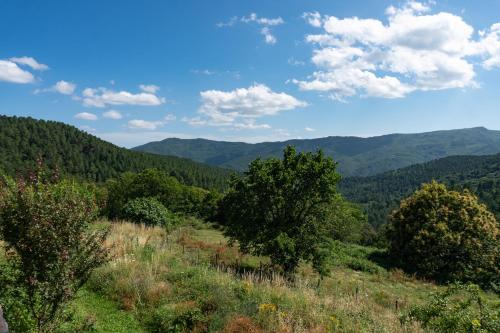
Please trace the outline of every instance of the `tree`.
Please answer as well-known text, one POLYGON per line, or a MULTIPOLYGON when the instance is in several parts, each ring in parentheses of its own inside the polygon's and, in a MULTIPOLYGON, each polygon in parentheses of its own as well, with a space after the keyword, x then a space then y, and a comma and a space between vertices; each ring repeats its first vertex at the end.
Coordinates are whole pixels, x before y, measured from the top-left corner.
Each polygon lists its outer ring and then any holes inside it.
POLYGON ((266 160, 257 159, 250 164, 249 169, 242 177, 233 179, 229 191, 221 202, 221 208, 226 234, 233 242, 237 241, 242 251, 260 255, 268 255, 274 264, 281 266, 287 274, 293 273, 301 260, 311 261, 318 272, 326 274, 325 264, 327 257, 325 249, 331 237, 331 228, 328 222, 321 219, 324 214, 324 210, 337 199, 336 185, 340 178, 336 171, 336 163, 321 152, 313 153, 297 153, 294 147, 288 146, 284 151, 283 160, 273 158, 266 160))
MULTIPOLYGON (((0 236, 6 243, 9 254, 7 258, 10 276, 5 277, 14 282, 2 287, 0 294, 12 289, 16 300, 15 305, 27 309, 36 332, 53 332, 60 322, 63 306, 73 298, 76 292, 87 280, 94 269, 108 260, 108 251, 103 245, 108 233, 107 229, 91 227, 90 223, 95 220, 97 209, 93 193, 84 186, 71 181, 47 182, 37 175, 33 175, 28 181, 21 180, 17 182, 6 180, 0 181, 0 236)), ((11 327, 18 324, 9 319, 9 313, 17 313, 20 309, 4 309, 11 327)))
POLYGON ((485 205, 479 203, 476 197, 467 190, 460 192, 448 190, 445 186, 434 181, 428 184, 423 184, 421 189, 402 201, 399 209, 393 212, 391 218, 391 223, 388 230, 388 238, 390 242, 390 253, 400 266, 412 273, 441 282, 458 281, 470 281, 489 286, 493 283, 498 285, 500 273, 499 238, 499 232, 498 223, 492 213, 488 211, 485 205))

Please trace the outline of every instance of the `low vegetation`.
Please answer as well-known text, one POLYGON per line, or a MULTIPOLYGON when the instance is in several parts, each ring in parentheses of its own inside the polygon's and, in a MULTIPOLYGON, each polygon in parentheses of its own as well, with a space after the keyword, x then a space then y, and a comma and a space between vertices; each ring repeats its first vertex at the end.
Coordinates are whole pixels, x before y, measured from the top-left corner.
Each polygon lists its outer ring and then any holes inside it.
POLYGON ((315 332, 485 332, 497 332, 500 307, 498 295, 498 220, 468 192, 455 192, 438 183, 424 184, 422 189, 401 202, 387 229, 388 247, 369 247, 361 245, 373 236, 360 209, 337 193, 338 176, 335 162, 321 153, 297 153, 293 147, 287 147, 283 159, 255 160, 245 174, 234 178, 228 191, 223 194, 182 184, 169 174, 157 169, 148 169, 136 174, 126 173, 101 185, 83 184, 68 180, 59 181, 57 173, 49 180, 34 173, 26 180, 3 177, 0 188, 0 282, 0 300, 13 333, 50 332, 315 332), (481 285, 459 284, 454 282, 474 282, 481 285))

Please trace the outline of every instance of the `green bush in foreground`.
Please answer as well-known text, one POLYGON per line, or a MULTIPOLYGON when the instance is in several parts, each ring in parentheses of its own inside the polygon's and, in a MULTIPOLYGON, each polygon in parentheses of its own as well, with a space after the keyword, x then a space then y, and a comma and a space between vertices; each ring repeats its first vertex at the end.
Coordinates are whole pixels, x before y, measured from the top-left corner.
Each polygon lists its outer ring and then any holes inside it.
POLYGON ((461 281, 471 281, 486 287, 494 288, 499 285, 498 280, 500 275, 499 232, 498 223, 492 213, 488 211, 485 205, 479 203, 476 197, 467 190, 463 192, 450 191, 444 185, 433 182, 429 184, 424 184, 421 189, 408 198, 402 201, 399 209, 392 214, 388 235, 390 242, 390 252, 401 267, 422 277, 429 278, 440 282, 461 281))
POLYGON ((456 284, 441 292, 435 293, 427 304, 420 306, 415 306, 402 316, 400 320, 403 325, 415 321, 419 322, 423 327, 438 333, 495 333, 500 332, 500 322, 498 304, 496 309, 492 309, 486 305, 484 299, 481 297, 479 287, 473 284, 465 285, 456 284))
POLYGON ((6 242, 7 255, 0 271, 0 302, 6 303, 5 314, 13 332, 53 332, 63 321, 62 311, 65 305, 74 298, 76 292, 87 280, 94 269, 108 260, 108 253, 103 244, 108 232, 104 230, 89 230, 90 223, 95 220, 97 211, 93 193, 77 183, 66 181, 54 183, 46 183, 35 174, 29 181, 20 180, 16 182, 4 179, 0 181, 0 238, 6 242))
POLYGON ((154 198, 138 198, 128 201, 123 210, 123 217, 136 223, 141 223, 150 226, 170 226, 175 224, 176 218, 174 214, 167 209, 164 205, 154 198))

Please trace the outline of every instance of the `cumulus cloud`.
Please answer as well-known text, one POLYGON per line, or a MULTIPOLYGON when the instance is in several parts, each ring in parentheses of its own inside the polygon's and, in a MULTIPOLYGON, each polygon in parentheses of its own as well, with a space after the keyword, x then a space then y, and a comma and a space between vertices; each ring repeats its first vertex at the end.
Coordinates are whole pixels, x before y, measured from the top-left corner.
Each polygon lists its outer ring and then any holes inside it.
POLYGON ((255 84, 247 88, 241 88, 230 91, 209 90, 200 92, 201 100, 201 105, 198 110, 199 116, 192 118, 183 118, 182 120, 194 126, 210 125, 211 126, 229 126, 235 129, 260 129, 271 128, 266 124, 256 124, 255 119, 265 116, 269 116, 277 114, 280 112, 306 106, 307 104, 286 93, 278 93, 273 91, 264 84, 255 84))
POLYGON ((74 92, 76 88, 76 84, 62 80, 48 88, 41 89, 37 89, 33 92, 36 94, 46 92, 55 92, 66 95, 72 95, 74 92))
POLYGON ((25 57, 15 57, 8 59, 12 62, 16 63, 20 65, 25 65, 30 67, 34 70, 46 70, 50 68, 46 65, 40 63, 33 58, 24 56, 25 57))
POLYGON ((138 119, 133 119, 128 122, 128 127, 132 129, 141 129, 154 130, 161 126, 162 126, 163 123, 159 121, 149 121, 138 119))
POLYGON ((83 89, 83 103, 85 106, 104 107, 107 105, 131 105, 154 106, 165 103, 165 99, 156 95, 156 94, 148 92, 132 93, 125 91, 115 91, 100 87, 96 89, 90 88, 83 89))
POLYGON ((139 86, 141 90, 148 93, 155 94, 160 88, 158 86, 154 85, 148 85, 142 84, 139 86))
POLYGON ((75 115, 75 118, 83 120, 94 121, 98 119, 98 118, 95 114, 86 112, 82 112, 75 115))
POLYGON ((106 118, 116 120, 122 119, 123 117, 123 115, 118 111, 114 110, 110 110, 108 111, 103 113, 103 117, 106 118))
POLYGON ((176 119, 175 115, 169 114, 167 114, 163 119, 156 121, 150 121, 139 119, 135 119, 128 121, 128 126, 131 130, 132 129, 155 130, 166 125, 168 123, 175 120, 176 119))
POLYGON ((73 94, 76 88, 76 85, 72 83, 62 80, 60 81, 58 81, 53 87, 54 91, 55 91, 62 94, 69 95, 73 94))
POLYGON ((500 66, 500 25, 493 25, 489 30, 481 32, 478 38, 474 39, 474 29, 459 16, 447 12, 432 13, 431 2, 408 1, 401 7, 392 6, 386 9, 387 23, 377 19, 352 17, 343 19, 332 16, 323 16, 316 12, 303 14, 304 19, 312 26, 323 29, 320 34, 307 35, 305 40, 315 46, 311 60, 318 69, 305 80, 292 80, 303 90, 312 90, 324 92, 334 99, 343 100, 347 97, 356 95, 386 98, 401 98, 414 91, 419 90, 423 91, 473 87, 477 86, 472 57, 483 57, 483 67, 488 68, 500 66))
POLYGON ((247 16, 240 17, 234 16, 226 22, 220 22, 215 25, 220 28, 225 27, 229 27, 233 26, 237 23, 240 22, 248 24, 254 24, 261 27, 260 32, 264 37, 264 41, 268 44, 272 45, 276 43, 277 39, 272 32, 270 27, 281 25, 285 23, 285 22, 281 17, 273 18, 259 17, 256 13, 252 13, 247 16))
POLYGON ((0 81, 4 81, 6 82, 22 84, 31 83, 35 81, 33 74, 28 71, 22 69, 15 63, 11 61, 4 60, 0 60, 0 81))

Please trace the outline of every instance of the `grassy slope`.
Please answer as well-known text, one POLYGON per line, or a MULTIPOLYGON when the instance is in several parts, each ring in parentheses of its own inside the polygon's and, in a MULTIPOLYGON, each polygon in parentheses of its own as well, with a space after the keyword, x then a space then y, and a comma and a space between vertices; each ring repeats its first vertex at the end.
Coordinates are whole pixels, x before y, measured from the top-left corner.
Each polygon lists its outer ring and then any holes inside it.
MULTIPOLYGON (((63 328, 62 332, 132 333, 153 332, 181 332, 184 327, 187 331, 234 332, 426 332, 416 325, 401 327, 398 316, 411 305, 420 304, 428 299, 429 293, 443 288, 430 283, 417 280, 398 271, 388 271, 368 258, 379 250, 344 244, 336 244, 337 256, 332 259, 333 268, 331 276, 324 279, 318 288, 318 278, 308 266, 301 267, 296 283, 292 286, 278 275, 261 277, 253 270, 267 259, 243 255, 233 248, 228 247, 224 238, 219 231, 200 225, 180 228, 167 235, 163 229, 142 227, 128 223, 113 224, 109 242, 113 249, 115 259, 109 264, 97 270, 70 307, 74 312, 74 321, 63 328), (209 263, 218 252, 218 268, 209 263), (237 273, 235 264, 247 270, 237 273)), ((498 296, 487 295, 489 302, 498 302, 498 296)))
MULTIPOLYGON (((97 271, 86 287, 86 292, 76 303, 78 308, 86 309, 84 304, 89 304, 88 298, 103 297, 113 304, 119 304, 113 311, 130 314, 122 319, 126 322, 139 321, 143 330, 149 332, 166 332, 175 325, 211 332, 424 332, 419 326, 401 327, 398 319, 400 313, 412 305, 422 303, 430 293, 441 287, 406 276, 401 271, 388 271, 368 258, 378 250, 338 243, 337 256, 332 259, 333 269, 331 276, 323 280, 318 288, 318 278, 308 266, 301 267, 296 284, 292 286, 277 275, 260 277, 258 271, 260 263, 266 264, 266 259, 242 255, 236 249, 228 247, 223 236, 218 230, 196 227, 184 227, 166 235, 163 229, 156 228, 148 229, 130 224, 114 224, 110 241, 114 246, 116 257, 115 261, 97 271), (219 269, 213 266, 216 252, 219 269), (235 267, 246 268, 237 272, 235 267)), ((106 316, 96 317, 97 332, 108 332, 101 325, 106 316)), ((138 326, 132 326, 128 332, 142 332, 138 326)))

